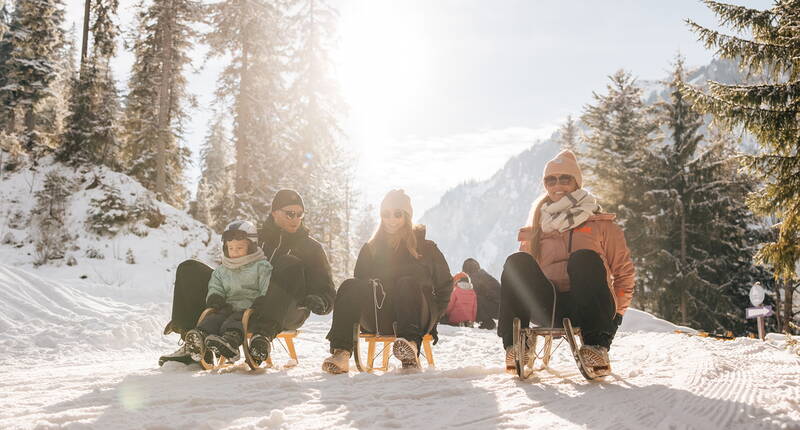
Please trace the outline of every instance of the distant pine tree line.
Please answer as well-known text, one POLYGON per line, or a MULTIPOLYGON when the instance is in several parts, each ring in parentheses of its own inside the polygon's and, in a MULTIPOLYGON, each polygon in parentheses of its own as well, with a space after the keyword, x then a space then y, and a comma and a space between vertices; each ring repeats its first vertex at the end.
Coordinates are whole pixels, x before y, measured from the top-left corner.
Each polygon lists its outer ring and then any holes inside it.
POLYGON ((208 47, 209 57, 217 57, 226 63, 215 90, 214 115, 201 149, 201 176, 191 214, 219 231, 233 218, 264 219, 275 191, 290 186, 304 195, 309 210, 306 221, 315 236, 330 246, 333 267, 342 274, 351 270, 350 215, 357 196, 351 185, 350 158, 342 144, 341 124, 345 108, 338 91, 330 58, 336 39, 337 11, 325 0, 221 0, 209 4, 196 0, 141 0, 137 3, 135 28, 123 33, 118 22, 119 0, 90 0, 88 44, 85 57, 79 58, 75 30, 65 31, 63 0, 1 0, 0 13, 0 148, 12 157, 0 161, 0 170, 17 164, 18 156, 36 160, 49 153, 74 166, 104 165, 134 177, 161 200, 180 208, 190 208, 186 174, 192 156, 185 142, 187 118, 199 108, 186 86, 194 51, 200 45, 208 47), (120 92, 111 67, 123 34, 134 59, 124 93, 120 92))
POLYGON ((738 64, 748 83, 726 84, 710 81, 700 87, 687 83, 682 57, 676 58, 671 79, 663 83, 668 96, 654 105, 644 103, 641 89, 628 71, 619 71, 612 76, 604 94, 595 93, 593 102, 585 107, 578 127, 570 117, 560 134, 563 148, 578 148, 588 171, 587 185, 599 196, 605 210, 616 214, 624 229, 637 269, 637 292, 634 305, 673 322, 717 332, 731 330, 740 334, 748 330, 743 308, 750 306, 747 292, 756 281, 765 285, 770 293, 768 302, 777 308, 776 328, 784 332, 800 319, 798 270, 800 259, 800 62, 800 0, 777 0, 771 9, 763 11, 706 0, 705 4, 735 31, 747 30, 754 36, 748 40, 707 29, 689 20, 688 24, 708 47, 717 49, 718 56, 738 64), (743 129, 756 138, 759 148, 753 153, 740 153, 736 145, 743 129), (706 114, 713 118, 708 127, 703 119, 706 114))

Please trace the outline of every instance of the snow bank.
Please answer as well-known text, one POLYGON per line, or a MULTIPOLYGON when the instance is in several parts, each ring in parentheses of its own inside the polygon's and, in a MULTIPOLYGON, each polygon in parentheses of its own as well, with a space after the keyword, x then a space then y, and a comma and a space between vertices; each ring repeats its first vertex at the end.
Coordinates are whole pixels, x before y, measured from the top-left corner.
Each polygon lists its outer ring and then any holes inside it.
POLYGON ((651 314, 633 308, 629 308, 626 312, 623 318, 623 322, 620 328, 621 331, 640 332, 671 333, 678 329, 689 333, 694 333, 697 331, 691 328, 677 325, 670 322, 656 317, 651 314))
POLYGON ((50 361, 66 355, 78 355, 88 358, 98 351, 114 350, 119 352, 163 349, 168 344, 157 335, 163 326, 168 310, 166 304, 139 306, 126 304, 104 297, 98 297, 72 287, 52 281, 21 269, 0 265, 0 326, 0 349, 4 352, 0 357, 0 365, 27 359, 33 360, 50 361))
POLYGON ((163 303, 171 298, 174 270, 181 261, 192 258, 210 262, 219 258, 219 236, 184 212, 164 203, 155 200, 153 194, 131 178, 103 167, 73 169, 44 157, 37 166, 26 167, 10 174, 4 173, 0 182, 0 256, 0 263, 35 271, 40 275, 63 282, 96 295, 120 298, 129 303, 163 303), (38 266, 35 245, 38 230, 33 213, 36 203, 35 194, 43 188, 45 179, 49 173, 57 173, 73 184, 73 192, 68 196, 64 210, 64 226, 60 234, 68 234, 63 257, 38 266), (164 217, 164 223, 155 228, 148 227, 143 220, 124 225, 114 236, 100 236, 87 229, 88 213, 92 199, 100 199, 105 195, 101 185, 116 187, 126 204, 131 205, 144 201, 156 208, 164 217), (73 259, 75 265, 67 265, 73 259))

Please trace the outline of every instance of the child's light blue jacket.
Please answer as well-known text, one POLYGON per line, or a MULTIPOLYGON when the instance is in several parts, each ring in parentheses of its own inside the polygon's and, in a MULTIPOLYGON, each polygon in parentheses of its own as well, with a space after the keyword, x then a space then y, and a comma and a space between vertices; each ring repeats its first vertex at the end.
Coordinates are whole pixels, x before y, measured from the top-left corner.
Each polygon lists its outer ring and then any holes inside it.
POLYGON ((265 258, 244 265, 235 269, 231 269, 222 265, 213 272, 209 282, 207 298, 213 294, 217 294, 225 298, 226 302, 232 306, 234 311, 243 310, 249 308, 257 297, 262 296, 267 292, 273 267, 265 258))

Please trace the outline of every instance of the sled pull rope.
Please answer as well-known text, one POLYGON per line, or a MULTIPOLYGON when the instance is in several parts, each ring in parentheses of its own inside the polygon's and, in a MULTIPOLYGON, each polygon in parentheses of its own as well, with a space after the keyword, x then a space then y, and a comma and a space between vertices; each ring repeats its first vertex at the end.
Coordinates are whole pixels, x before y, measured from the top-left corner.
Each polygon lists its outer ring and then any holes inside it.
POLYGON ((378 320, 377 311, 382 309, 386 296, 384 288, 381 282, 377 279, 371 279, 370 282, 373 292, 373 300, 375 308, 374 317, 375 315, 375 325, 376 335, 380 333, 378 325, 378 320), (377 290, 379 286, 382 296, 379 305, 377 297, 377 290))

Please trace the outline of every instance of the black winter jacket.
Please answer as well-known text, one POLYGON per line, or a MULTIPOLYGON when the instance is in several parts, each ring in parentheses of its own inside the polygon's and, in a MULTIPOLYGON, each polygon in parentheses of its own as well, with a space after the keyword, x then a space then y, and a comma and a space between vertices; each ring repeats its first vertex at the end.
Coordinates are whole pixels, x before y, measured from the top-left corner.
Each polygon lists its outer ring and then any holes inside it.
POLYGON ((395 250, 386 245, 372 246, 368 243, 364 245, 360 251, 354 270, 354 278, 366 280, 377 279, 390 289, 398 278, 405 276, 411 276, 419 280, 430 310, 430 323, 427 332, 435 334, 435 328, 440 318, 446 310, 453 287, 451 274, 447 262, 435 243, 425 239, 425 226, 416 226, 414 232, 417 238, 417 251, 421 257, 418 261, 407 250, 403 243, 395 250))
POLYGON ((294 233, 289 233, 281 229, 270 215, 268 219, 261 224, 258 229, 259 243, 267 259, 273 262, 280 255, 292 255, 302 261, 304 268, 306 284, 306 294, 321 297, 325 305, 324 315, 331 312, 335 295, 336 294, 330 265, 326 254, 321 244, 309 236, 309 230, 304 224, 294 233))

